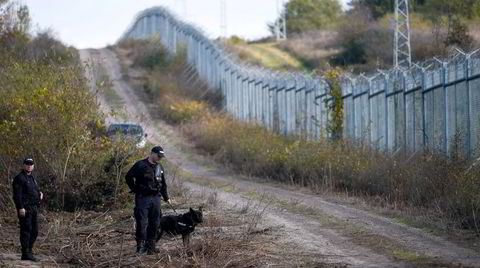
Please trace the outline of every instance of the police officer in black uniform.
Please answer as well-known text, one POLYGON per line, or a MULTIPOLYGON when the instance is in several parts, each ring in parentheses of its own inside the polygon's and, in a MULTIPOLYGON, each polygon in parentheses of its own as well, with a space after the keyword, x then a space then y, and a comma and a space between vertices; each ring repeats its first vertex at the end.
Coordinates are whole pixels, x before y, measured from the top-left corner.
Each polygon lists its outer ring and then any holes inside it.
POLYGON ((43 198, 43 194, 40 190, 36 180, 32 174, 34 167, 34 162, 32 157, 26 157, 23 162, 23 169, 13 180, 12 186, 13 192, 13 198, 18 214, 20 225, 20 238, 22 253, 21 260, 39 261, 34 257, 32 251, 33 245, 36 240, 38 233, 37 211, 41 201, 43 198))
POLYGON ((160 203, 162 196, 165 202, 170 203, 167 192, 167 185, 165 179, 164 170, 159 161, 165 156, 163 149, 159 146, 155 146, 148 157, 135 163, 127 173, 125 178, 129 188, 135 195, 135 203, 134 214, 136 222, 136 231, 137 253, 142 254, 146 253, 149 254, 160 252, 155 248, 156 236, 160 224, 161 212, 160 203))

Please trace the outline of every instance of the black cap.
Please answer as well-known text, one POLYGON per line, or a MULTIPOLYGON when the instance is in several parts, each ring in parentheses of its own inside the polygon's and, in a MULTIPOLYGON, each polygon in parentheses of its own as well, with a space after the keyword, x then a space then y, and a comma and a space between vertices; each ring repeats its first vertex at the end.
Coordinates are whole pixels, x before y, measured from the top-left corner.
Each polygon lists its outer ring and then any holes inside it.
POLYGON ((156 153, 159 155, 160 155, 164 156, 165 154, 163 148, 160 146, 156 146, 152 148, 151 152, 156 153))
POLYGON ((23 164, 29 165, 33 165, 34 163, 34 161, 32 157, 26 157, 23 162, 23 164))

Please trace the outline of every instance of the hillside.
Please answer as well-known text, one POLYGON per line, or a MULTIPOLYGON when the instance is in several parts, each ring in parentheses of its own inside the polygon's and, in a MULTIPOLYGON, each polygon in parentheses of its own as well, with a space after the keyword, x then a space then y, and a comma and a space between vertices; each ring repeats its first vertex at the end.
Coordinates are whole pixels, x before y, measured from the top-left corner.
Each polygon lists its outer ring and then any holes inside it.
MULTIPOLYGON (((291 34, 286 41, 275 42, 270 39, 247 42, 236 37, 229 38, 225 48, 244 62, 277 70, 289 70, 314 71, 321 73, 333 67, 339 67, 348 72, 357 73, 371 73, 379 69, 390 69, 393 63, 394 33, 393 29, 395 19, 394 14, 388 13, 375 19, 369 17, 368 13, 361 9, 352 11, 337 24, 326 28, 291 34)), ((457 26, 453 21, 452 29, 447 28, 448 22, 445 17, 441 17, 436 21, 432 21, 423 14, 414 13, 410 15, 410 35, 412 62, 421 62, 435 57, 447 60, 456 47, 468 53, 480 47, 480 31, 478 18, 460 19, 457 26)))
POLYGON ((277 43, 270 42, 264 43, 254 43, 250 44, 244 43, 239 44, 229 43, 226 45, 226 49, 230 52, 235 54, 238 58, 245 62, 264 67, 276 70, 284 70, 282 71, 291 70, 306 71, 307 69, 299 59, 286 51, 279 48, 277 43))

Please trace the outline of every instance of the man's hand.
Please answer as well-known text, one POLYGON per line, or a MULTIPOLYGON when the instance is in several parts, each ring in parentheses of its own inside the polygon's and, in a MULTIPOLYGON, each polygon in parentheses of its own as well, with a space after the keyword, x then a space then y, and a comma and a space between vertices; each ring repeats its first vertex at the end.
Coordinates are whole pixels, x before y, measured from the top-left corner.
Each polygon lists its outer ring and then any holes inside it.
POLYGON ((171 204, 171 200, 169 198, 168 200, 167 198, 166 203, 171 204))
POLYGON ((19 209, 18 212, 20 217, 25 217, 26 213, 26 211, 23 207, 22 209, 19 209))
POLYGON ((40 200, 43 200, 43 194, 44 193, 40 192, 40 200))

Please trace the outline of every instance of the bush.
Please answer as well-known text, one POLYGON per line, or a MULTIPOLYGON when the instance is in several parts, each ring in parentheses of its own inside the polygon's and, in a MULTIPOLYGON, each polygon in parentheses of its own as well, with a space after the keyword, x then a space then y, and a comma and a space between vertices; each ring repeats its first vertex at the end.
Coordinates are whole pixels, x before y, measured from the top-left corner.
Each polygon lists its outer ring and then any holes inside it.
MULTIPOLYGON (((145 79, 138 79, 132 82, 134 86, 139 90, 145 102, 157 104, 159 108, 155 110, 154 114, 164 118, 175 124, 194 118, 200 114, 207 112, 207 105, 220 110, 224 99, 220 91, 214 88, 210 88, 204 83, 200 81, 196 73, 185 73, 184 69, 186 65, 186 48, 182 46, 178 46, 176 55, 163 54, 158 61, 166 63, 163 65, 155 65, 156 67, 146 69, 145 79), (205 103, 198 102, 197 100, 205 102, 205 103)), ((133 67, 142 67, 134 64, 136 62, 143 61, 144 54, 135 52, 142 48, 155 46, 160 50, 164 50, 155 38, 141 41, 133 40, 126 40, 119 43, 116 49, 129 51, 124 53, 127 57, 129 62, 133 62, 133 64, 124 66, 126 69, 133 67)))
POLYGON ((238 36, 234 35, 230 37, 227 41, 233 45, 247 44, 246 40, 238 36))
POLYGON ((179 99, 175 100, 170 99, 169 102, 164 102, 164 106, 161 107, 167 109, 162 109, 164 113, 164 118, 170 123, 174 124, 178 124, 191 121, 196 120, 208 113, 207 105, 203 102, 192 100, 179 99))
POLYGON ((147 69, 152 70, 156 68, 161 69, 166 67, 171 63, 171 59, 168 56, 168 51, 164 47, 161 42, 159 38, 153 38, 146 40, 137 40, 129 39, 123 40, 119 42, 118 47, 129 50, 133 61, 133 66, 147 69))
POLYGON ((139 54, 134 62, 134 66, 137 66, 149 69, 159 68, 164 67, 169 64, 166 57, 167 53, 165 49, 161 46, 149 45, 140 50, 139 49, 139 54))
POLYGON ((364 64, 367 62, 366 57, 365 49, 363 45, 356 40, 352 39, 345 44, 343 52, 338 55, 335 55, 331 60, 332 65, 337 66, 344 66, 358 64, 364 64))
POLYGON ((292 35, 286 41, 279 43, 279 47, 293 55, 301 61, 305 67, 311 70, 324 67, 330 58, 340 52, 339 45, 337 44, 338 34, 336 31, 328 30, 318 30, 310 32, 292 35))
POLYGON ((438 217, 451 220, 459 227, 477 230, 480 220, 476 216, 480 211, 480 167, 470 168, 471 163, 465 160, 452 160, 439 155, 428 153, 409 160, 399 157, 390 156, 372 149, 362 147, 343 141, 334 142, 324 141, 300 141, 270 133, 262 127, 236 121, 231 118, 213 115, 185 125, 184 130, 198 148, 214 156, 218 160, 248 175, 272 178, 277 181, 305 186, 317 191, 330 190, 347 191, 358 195, 379 196, 388 203, 400 207, 404 206, 428 209, 438 217))
MULTIPOLYGON (((36 164, 34 173, 45 196, 46 209, 73 211, 80 208, 91 209, 102 209, 114 206, 124 206, 126 202, 114 202, 127 198, 128 189, 121 179, 134 160, 143 156, 145 152, 126 142, 113 142, 105 138, 104 116, 98 109, 94 96, 90 92, 84 76, 84 71, 75 49, 66 47, 48 32, 42 32, 33 37, 28 34, 30 20, 26 6, 17 7, 13 2, 0 0, 0 136, 2 140, 0 147, 0 212, 14 208, 11 198, 11 181, 22 165, 22 159, 27 155, 33 156, 36 164)), ((161 54, 152 47, 153 55, 161 54)))
POLYGON ((29 42, 26 48, 26 57, 30 60, 47 64, 49 63, 59 65, 77 65, 80 67, 78 60, 78 53, 74 48, 70 47, 66 47, 59 41, 54 38, 52 33, 48 30, 39 33, 29 42))
MULTIPOLYGON (((88 90, 79 61, 70 54, 63 60, 57 61, 55 50, 45 52, 44 56, 32 61, 23 57, 19 58, 10 53, 3 58, 5 64, 0 67, 0 133, 3 139, 0 148, 0 158, 2 165, 0 166, 1 186, 5 186, 9 200, 11 195, 10 188, 11 180, 21 166, 21 160, 27 155, 32 155, 36 161, 36 168, 35 172, 42 189, 45 193, 47 208, 72 211, 80 207, 96 208, 99 203, 93 199, 95 185, 103 187, 96 192, 102 194, 101 198, 108 199, 116 195, 110 195, 112 182, 119 181, 102 169, 111 154, 111 146, 119 147, 98 136, 104 128, 103 115, 98 111, 94 96, 88 90)), ((36 53, 41 56, 40 48, 36 48, 36 53)), ((58 44, 60 49, 69 50, 58 44)))

